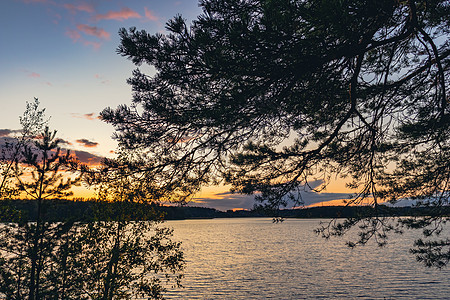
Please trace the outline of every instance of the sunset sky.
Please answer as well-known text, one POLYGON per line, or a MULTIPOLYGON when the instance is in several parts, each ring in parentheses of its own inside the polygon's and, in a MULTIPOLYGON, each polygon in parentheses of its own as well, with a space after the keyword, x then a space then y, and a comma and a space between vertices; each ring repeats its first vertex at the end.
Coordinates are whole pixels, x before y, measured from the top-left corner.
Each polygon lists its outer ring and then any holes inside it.
MULTIPOLYGON (((135 66, 125 58, 116 54, 116 49, 119 44, 118 30, 122 27, 128 28, 133 26, 146 30, 150 33, 165 32, 165 22, 177 14, 190 21, 202 12, 196 0, 173 1, 103 0, 80 1, 74 0, 1 0, 0 8, 0 138, 6 136, 8 131, 20 128, 18 118, 24 111, 26 101, 31 102, 36 96, 50 118, 50 127, 58 130, 59 137, 71 143, 69 148, 83 152, 87 158, 94 159, 103 156, 111 156, 116 144, 111 138, 113 130, 111 126, 102 122, 97 118, 100 111, 108 106, 115 107, 120 104, 129 104, 131 99, 131 89, 126 82, 135 66)), ((232 195, 222 188, 205 188, 196 200, 203 205, 220 209, 243 208, 251 208, 254 202, 252 196, 232 195)), ((304 199, 308 204, 349 197, 342 183, 335 183, 324 193, 306 192, 304 199)))

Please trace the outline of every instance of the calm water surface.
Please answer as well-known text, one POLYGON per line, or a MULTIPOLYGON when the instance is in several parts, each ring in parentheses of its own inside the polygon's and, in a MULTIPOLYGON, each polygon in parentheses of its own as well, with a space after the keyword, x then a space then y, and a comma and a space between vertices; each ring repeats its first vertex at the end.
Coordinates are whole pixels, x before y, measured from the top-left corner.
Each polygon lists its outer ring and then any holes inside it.
MULTIPOLYGON (((270 218, 246 218, 244 219, 221 219, 170 221, 165 224, 174 228, 174 238, 182 241, 187 265, 183 282, 184 288, 173 290, 166 295, 167 299, 450 299, 450 266, 442 270, 431 269, 421 266, 408 251, 419 232, 408 232, 402 236, 394 235, 386 247, 380 248, 372 244, 350 250, 344 243, 351 237, 338 238, 327 241, 314 234, 313 230, 318 227, 320 220, 288 219, 280 224, 273 224, 270 218)), ((449 230, 444 233, 448 236, 449 230)))

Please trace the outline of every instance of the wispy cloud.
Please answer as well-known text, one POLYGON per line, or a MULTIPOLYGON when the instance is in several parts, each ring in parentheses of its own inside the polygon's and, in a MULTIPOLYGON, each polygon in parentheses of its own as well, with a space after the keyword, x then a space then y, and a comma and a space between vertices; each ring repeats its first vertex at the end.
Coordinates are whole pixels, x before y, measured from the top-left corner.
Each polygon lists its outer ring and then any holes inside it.
POLYGON ((85 147, 91 148, 99 146, 97 142, 90 141, 87 139, 79 139, 75 141, 85 147))
POLYGON ((100 156, 98 156, 89 152, 76 150, 71 151, 71 153, 81 162, 87 164, 91 166, 96 166, 101 165, 101 163, 104 158, 100 156))
POLYGON ((41 75, 35 72, 32 72, 27 76, 35 78, 39 78, 41 75))
MULTIPOLYGON (((252 209, 255 203, 253 195, 249 195, 235 194, 227 193, 227 197, 213 198, 193 198, 193 205, 198 206, 199 204, 202 206, 213 208, 224 211, 231 209, 237 208, 248 209, 252 209)), ((220 193, 215 196, 223 195, 224 197, 224 193, 220 193)))
MULTIPOLYGON (((110 40, 111 34, 103 29, 95 25, 95 22, 103 20, 111 20, 122 21, 130 19, 142 19, 156 21, 160 19, 154 12, 144 6, 144 14, 138 12, 128 7, 124 7, 120 9, 112 9, 105 13, 98 13, 96 5, 98 1, 84 0, 68 0, 64 1, 48 0, 16 0, 28 4, 38 4, 49 7, 49 12, 53 17, 52 22, 56 24, 65 23, 69 22, 69 30, 65 30, 64 34, 70 38, 73 42, 98 50, 104 44, 104 40, 110 40), (88 37, 94 37, 101 40, 94 40, 88 37)), ((108 81, 104 81, 103 83, 108 83, 108 81)))
POLYGON ((345 204, 342 200, 347 200, 351 197, 351 193, 329 193, 323 192, 319 193, 315 192, 301 192, 301 196, 305 206, 310 206, 319 203, 324 203, 328 202, 333 203, 340 203, 337 205, 341 205, 345 204))
POLYGON ((98 119, 98 115, 97 117, 94 113, 86 113, 88 114, 84 114, 84 118, 89 120, 93 120, 98 119))
POLYGON ((98 27, 93 27, 86 25, 78 25, 77 28, 81 31, 75 30, 67 30, 65 34, 75 43, 79 42, 85 46, 91 47, 96 50, 97 50, 101 47, 102 43, 100 42, 90 41, 85 39, 81 36, 80 31, 84 32, 85 34, 92 35, 96 37, 107 39, 110 37, 110 34, 102 29, 96 28, 98 27))
POLYGON ((89 35, 104 39, 109 39, 110 37, 110 33, 107 32, 103 29, 93 26, 91 26, 83 24, 79 24, 78 26, 77 24, 77 29, 82 32, 88 35, 89 35))
POLYGON ((159 17, 155 15, 156 14, 152 11, 148 9, 146 8, 148 7, 144 7, 145 13, 145 17, 149 20, 154 21, 158 21, 159 19, 159 17))
POLYGON ((39 78, 42 76, 38 73, 33 71, 25 70, 21 70, 28 75, 26 76, 28 77, 35 78, 39 78))
MULTIPOLYGON (((82 163, 86 164, 90 166, 97 166, 101 165, 102 161, 103 161, 104 157, 85 151, 79 150, 69 150, 65 148, 62 148, 62 155, 70 151, 71 155, 76 158, 82 163)), ((17 139, 9 136, 0 136, 0 159, 10 159, 10 154, 8 154, 8 151, 4 151, 5 147, 7 143, 11 144, 17 143, 17 139)), ((4 133, 10 132, 13 133, 19 130, 0 129, 0 131, 7 130, 4 133)), ((69 141, 61 140, 61 144, 72 145, 69 141)))
POLYGON ((62 139, 58 139, 59 143, 63 145, 74 145, 72 143, 66 140, 62 139))
POLYGON ((121 21, 132 18, 141 18, 141 15, 135 11, 129 8, 124 7, 126 8, 123 8, 119 11, 109 11, 108 13, 104 14, 98 14, 94 16, 94 20, 96 21, 103 20, 116 20, 121 21))
POLYGON ((78 31, 74 30, 67 30, 65 34, 75 42, 79 40, 81 38, 81 34, 78 31))
POLYGON ((82 40, 83 45, 85 46, 89 46, 93 47, 93 49, 97 50, 101 47, 102 43, 98 42, 89 41, 85 40, 82 40))
MULTIPOLYGON (((214 208, 224 211, 237 208, 248 209, 253 209, 255 202, 254 195, 249 195, 235 194, 228 192, 223 193, 216 193, 212 198, 204 197, 198 197, 193 199, 193 205, 214 208)), ((348 200, 350 195, 343 193, 327 193, 305 192, 301 192, 302 199, 305 207, 321 206, 322 205, 326 206, 337 205, 345 205, 344 200, 348 200)), ((287 208, 291 208, 298 207, 298 205, 289 201, 287 208)))
POLYGON ((51 82, 47 81, 45 81, 45 78, 42 78, 41 74, 38 73, 33 71, 26 70, 22 70, 26 75, 28 77, 35 79, 40 79, 38 80, 41 84, 45 84, 49 86, 53 86, 53 84, 51 82))
POLYGON ((71 116, 75 118, 80 118, 90 120, 95 120, 99 119, 99 116, 94 113, 78 114, 80 113, 71 113, 71 116))
POLYGON ((0 137, 5 137, 10 136, 13 132, 14 134, 14 131, 9 129, 0 129, 0 137))
POLYGON ((75 5, 73 4, 67 3, 63 5, 63 6, 73 14, 74 14, 78 11, 86 12, 89 13, 93 13, 95 10, 93 6, 93 5, 87 3, 83 3, 75 5))
POLYGON ((53 18, 53 23, 57 25, 60 21, 62 18, 62 16, 60 14, 56 13, 54 13, 53 16, 54 20, 53 18))
MULTIPOLYGON (((254 195, 245 195, 226 191, 224 192, 217 192, 207 197, 194 197, 193 202, 198 205, 215 208, 221 210, 225 210, 238 208, 247 209, 252 209, 255 203, 254 195)), ((316 180, 309 183, 309 187, 307 184, 300 192, 300 199, 303 203, 303 206, 332 205, 344 205, 343 200, 348 200, 351 195, 348 193, 335 193, 317 192, 310 189, 319 188, 323 184, 323 180, 316 180)), ((288 203, 286 208, 298 207, 298 203, 294 203, 293 201, 286 199, 288 203)))
POLYGON ((105 79, 104 77, 98 74, 95 74, 94 77, 99 80, 101 80, 99 81, 103 84, 107 84, 110 83, 110 80, 105 79))

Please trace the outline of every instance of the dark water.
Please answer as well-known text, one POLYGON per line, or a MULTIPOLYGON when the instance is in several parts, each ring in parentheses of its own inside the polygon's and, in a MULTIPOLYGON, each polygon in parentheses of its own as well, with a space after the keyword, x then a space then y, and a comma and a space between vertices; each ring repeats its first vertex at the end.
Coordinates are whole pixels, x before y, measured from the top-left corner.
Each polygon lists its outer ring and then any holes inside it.
POLYGON ((351 236, 327 241, 315 235, 312 230, 319 226, 319 220, 304 220, 289 219, 280 224, 273 224, 271 219, 245 219, 223 219, 170 221, 165 224, 174 228, 175 239, 182 241, 187 263, 183 289, 176 289, 167 294, 167 299, 450 299, 450 266, 443 270, 429 269, 416 262, 414 256, 407 252, 420 232, 414 231, 392 236, 388 245, 382 249, 373 244, 351 250, 344 244, 351 236))

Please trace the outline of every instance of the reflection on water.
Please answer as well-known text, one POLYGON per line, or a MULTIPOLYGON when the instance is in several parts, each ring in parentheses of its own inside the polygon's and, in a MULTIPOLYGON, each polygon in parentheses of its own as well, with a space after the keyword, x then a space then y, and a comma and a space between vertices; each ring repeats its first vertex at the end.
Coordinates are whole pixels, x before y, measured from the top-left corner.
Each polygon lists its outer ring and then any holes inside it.
POLYGON ((313 229, 317 228, 320 220, 288 219, 280 224, 273 224, 271 219, 253 218, 249 219, 223 219, 170 221, 165 224, 174 228, 174 239, 182 241, 187 262, 186 275, 183 284, 185 288, 174 290, 167 294, 167 299, 359 299, 450 299, 450 268, 439 270, 426 268, 416 262, 414 257, 407 252, 419 232, 408 232, 401 236, 394 235, 386 247, 380 248, 372 244, 354 249, 348 248, 345 244, 349 236, 340 239, 324 240, 313 233, 313 229))

